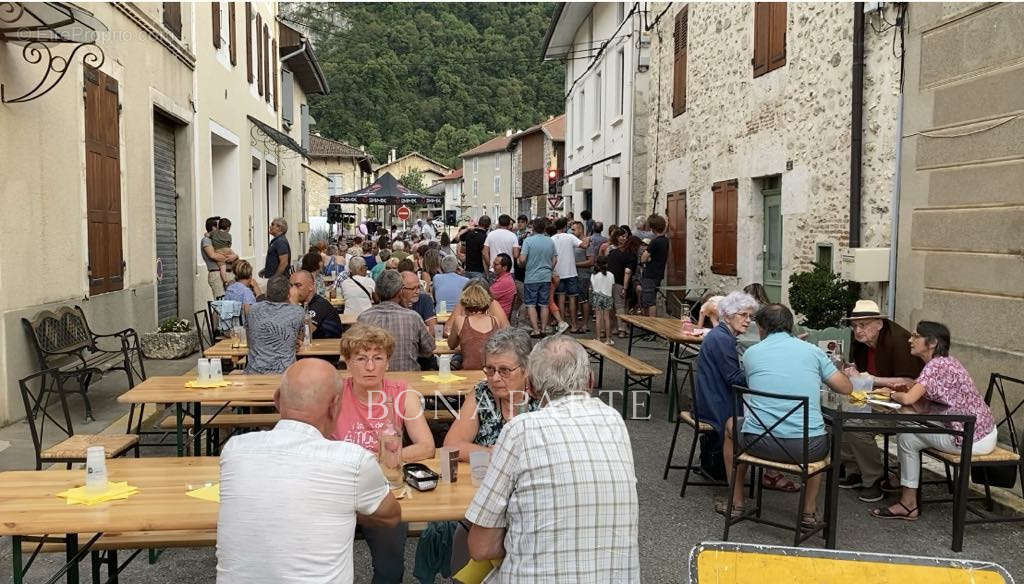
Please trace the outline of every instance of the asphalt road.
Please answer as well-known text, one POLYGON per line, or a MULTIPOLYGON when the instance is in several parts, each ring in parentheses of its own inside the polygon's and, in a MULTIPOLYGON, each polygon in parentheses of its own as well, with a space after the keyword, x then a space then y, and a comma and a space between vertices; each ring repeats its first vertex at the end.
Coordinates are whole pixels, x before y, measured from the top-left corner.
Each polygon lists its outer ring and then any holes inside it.
MULTIPOLYGON (((678 496, 683 471, 672 471, 667 481, 661 478, 674 425, 666 421, 666 395, 654 393, 652 420, 628 422, 635 457, 640 507, 640 553, 643 583, 687 582, 688 574, 688 554, 700 542, 721 540, 723 519, 712 511, 713 497, 722 493, 722 489, 692 486, 683 500, 678 496)), ((869 516, 870 505, 859 502, 849 490, 840 495, 839 548, 849 550, 990 561, 1001 564, 1018 579, 1024 579, 1024 555, 1020 544, 1024 529, 1024 524, 998 524, 967 527, 963 553, 951 552, 951 504, 927 506, 917 522, 877 520, 869 516)), ((143 553, 122 573, 121 582, 172 583, 214 583, 216 561, 214 549, 167 549, 154 566, 148 564, 143 553)), ((20 422, 0 430, 0 440, 12 443, 0 456, 0 468, 30 468, 31 454, 27 428, 20 422)), ((120 379, 105 379, 93 394, 100 428, 125 412, 112 401, 123 389, 120 379)), ((730 540, 787 546, 791 533, 749 523, 733 526, 730 540)), ((765 492, 765 514, 783 521, 791 521, 797 506, 796 494, 765 492)), ((370 558, 364 542, 355 543, 354 564, 357 584, 371 582, 370 558)), ((42 582, 63 563, 55 553, 36 560, 27 582, 42 582)), ((634 354, 656 365, 663 366, 666 345, 646 342, 634 354)), ((11 571, 10 539, 5 537, 0 548, 0 580, 10 581, 11 571)), ((151 374, 182 372, 190 368, 195 360, 156 364, 149 369, 151 374)), ((416 540, 411 538, 406 548, 406 581, 411 583, 416 540)), ((606 364, 605 385, 610 388, 621 381, 621 369, 606 364)), ((677 462, 685 456, 691 434, 683 429, 677 449, 677 462)), ((820 537, 804 543, 809 547, 823 547, 820 537)), ((83 564, 83 581, 88 580, 88 563, 83 564)), ((654 380, 655 389, 663 384, 662 377, 654 380)))

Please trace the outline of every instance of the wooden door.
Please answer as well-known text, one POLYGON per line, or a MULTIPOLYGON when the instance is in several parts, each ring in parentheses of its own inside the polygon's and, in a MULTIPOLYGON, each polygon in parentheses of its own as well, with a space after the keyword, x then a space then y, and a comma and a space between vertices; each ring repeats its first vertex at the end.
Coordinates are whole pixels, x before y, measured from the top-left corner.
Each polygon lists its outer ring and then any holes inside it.
POLYGON ((88 227, 88 271, 90 294, 97 294, 123 289, 124 270, 122 246, 119 146, 119 106, 117 81, 96 69, 86 67, 84 72, 87 215, 88 227))
POLYGON ((666 211, 668 222, 668 235, 670 244, 669 261, 667 268, 667 285, 684 285, 686 281, 686 223, 687 219, 686 204, 686 191, 678 191, 668 194, 666 211))

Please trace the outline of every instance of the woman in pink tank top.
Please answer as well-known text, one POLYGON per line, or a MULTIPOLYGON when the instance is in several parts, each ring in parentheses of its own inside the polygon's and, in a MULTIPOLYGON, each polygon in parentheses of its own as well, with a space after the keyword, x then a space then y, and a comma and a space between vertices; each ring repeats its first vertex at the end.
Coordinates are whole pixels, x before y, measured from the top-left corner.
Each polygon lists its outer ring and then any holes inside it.
POLYGON ((453 316, 453 320, 447 341, 450 349, 458 348, 462 355, 461 368, 465 370, 481 369, 484 362, 484 346, 492 334, 499 329, 499 322, 486 312, 493 300, 486 286, 474 281, 465 286, 460 296, 460 305, 466 314, 453 316))

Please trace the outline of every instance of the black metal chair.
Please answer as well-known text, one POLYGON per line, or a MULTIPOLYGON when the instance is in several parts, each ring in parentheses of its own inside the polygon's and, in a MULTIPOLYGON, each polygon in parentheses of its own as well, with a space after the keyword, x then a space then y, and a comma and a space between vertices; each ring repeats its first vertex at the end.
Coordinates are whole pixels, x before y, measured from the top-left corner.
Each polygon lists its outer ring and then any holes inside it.
POLYGON ((728 494, 723 540, 727 541, 732 524, 747 520, 795 532, 793 545, 797 546, 823 529, 833 529, 834 518, 830 517, 826 506, 824 525, 805 531, 801 525, 802 514, 807 493, 806 486, 807 480, 825 471, 826 494, 824 500, 829 501, 832 468, 829 456, 816 462, 809 460, 808 443, 809 398, 805 396, 786 395, 753 390, 739 385, 733 386, 734 392, 733 417, 738 422, 733 424, 732 438, 734 451, 732 471, 728 494), (793 526, 762 518, 763 488, 762 479, 765 467, 797 475, 801 484, 796 520, 793 526), (755 469, 756 494, 754 515, 747 511, 736 517, 732 517, 733 507, 733 494, 739 464, 746 464, 755 469), (793 453, 772 433, 779 425, 795 416, 801 419, 803 431, 801 452, 793 453), (794 403, 775 423, 768 423, 750 404, 750 398, 776 400, 794 403), (786 454, 790 461, 784 462, 769 460, 752 455, 748 451, 758 443, 765 440, 774 441, 786 454), (765 428, 750 445, 744 446, 741 440, 740 415, 745 413, 765 428))
MULTIPOLYGON (((678 378, 677 368, 684 368, 685 372, 682 378, 682 383, 690 379, 690 410, 683 410, 679 412, 675 422, 675 427, 663 475, 663 480, 667 480, 669 471, 673 469, 680 469, 685 470, 683 482, 679 496, 684 497, 687 486, 726 486, 726 481, 690 481, 691 471, 699 470, 699 465, 693 465, 698 440, 702 434, 716 433, 714 427, 710 424, 698 420, 695 414, 698 408, 698 401, 693 370, 694 364, 693 359, 679 359, 669 356, 669 375, 676 371, 674 377, 678 378), (687 463, 683 465, 673 465, 672 462, 680 428, 684 423, 692 429, 693 433, 687 463)), ((674 384, 672 390, 678 394, 678 389, 674 384)))
POLYGON ((193 314, 193 318, 196 329, 200 347, 200 353, 202 354, 206 348, 216 343, 216 338, 211 323, 208 309, 202 309, 197 311, 193 314))
MULTIPOLYGON (((129 434, 119 435, 108 435, 76 434, 74 431, 63 385, 68 379, 67 375, 54 369, 38 371, 18 381, 36 457, 36 470, 41 470, 43 463, 65 463, 70 470, 72 463, 85 462, 87 448, 94 446, 104 446, 107 458, 119 457, 132 448, 139 457, 139 436, 129 434), (47 441, 45 432, 48 420, 64 437, 54 445, 43 448, 47 441), (60 405, 63 422, 49 412, 55 394, 60 405)), ((84 372, 80 375, 89 375, 84 372)))

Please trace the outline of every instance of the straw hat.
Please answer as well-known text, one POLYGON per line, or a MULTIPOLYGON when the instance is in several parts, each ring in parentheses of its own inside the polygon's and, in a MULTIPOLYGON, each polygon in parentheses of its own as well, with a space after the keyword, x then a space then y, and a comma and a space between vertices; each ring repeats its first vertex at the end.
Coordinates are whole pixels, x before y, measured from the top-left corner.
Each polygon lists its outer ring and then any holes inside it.
POLYGON ((886 315, 880 312, 878 305, 874 301, 868 300, 858 300, 851 312, 850 316, 844 319, 848 321, 866 319, 887 319, 886 315))

